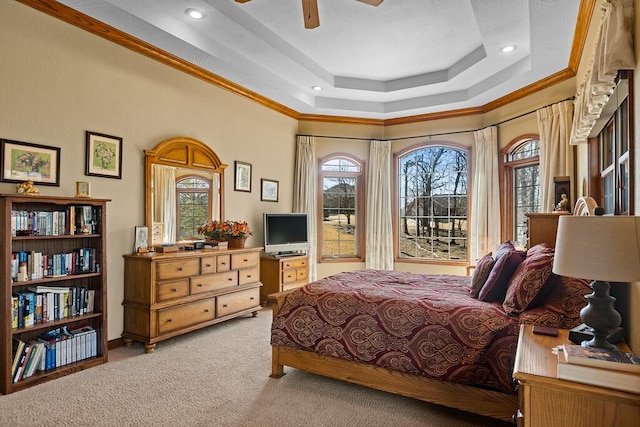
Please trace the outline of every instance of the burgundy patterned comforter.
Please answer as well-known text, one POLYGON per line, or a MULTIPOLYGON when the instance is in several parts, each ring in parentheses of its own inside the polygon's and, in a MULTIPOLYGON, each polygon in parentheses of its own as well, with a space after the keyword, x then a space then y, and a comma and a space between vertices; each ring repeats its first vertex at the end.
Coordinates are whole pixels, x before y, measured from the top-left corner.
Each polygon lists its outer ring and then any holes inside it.
MULTIPOLYGON (((363 270, 333 275, 296 290, 287 296, 282 308, 272 323, 271 345, 297 348, 343 359, 368 363, 389 369, 470 385, 485 387, 514 394, 511 378, 520 320, 507 315, 500 304, 483 302, 470 297, 468 291, 469 277, 448 275, 429 275, 377 270, 363 270)), ((549 311, 540 306, 529 317, 530 321, 556 327, 579 324, 578 312, 585 300, 567 303, 571 298, 585 295, 584 289, 576 287, 575 291, 562 291, 557 297, 555 310, 549 311)))

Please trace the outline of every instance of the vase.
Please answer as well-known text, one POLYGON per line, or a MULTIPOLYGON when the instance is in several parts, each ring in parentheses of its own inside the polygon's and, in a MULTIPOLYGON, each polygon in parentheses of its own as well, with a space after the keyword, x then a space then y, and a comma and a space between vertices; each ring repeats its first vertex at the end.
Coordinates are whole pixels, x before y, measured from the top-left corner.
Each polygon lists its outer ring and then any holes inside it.
POLYGON ((229 238, 228 241, 228 248, 231 249, 235 249, 244 248, 246 239, 245 237, 241 238, 229 238))

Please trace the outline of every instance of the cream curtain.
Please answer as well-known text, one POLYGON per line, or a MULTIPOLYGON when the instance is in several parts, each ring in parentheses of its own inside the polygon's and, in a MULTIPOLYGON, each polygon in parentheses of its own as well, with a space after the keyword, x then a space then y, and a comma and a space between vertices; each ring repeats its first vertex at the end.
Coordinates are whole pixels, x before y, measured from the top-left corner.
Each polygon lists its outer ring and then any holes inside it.
POLYGON ((391 190, 392 175, 391 166, 391 142, 372 140, 370 144, 370 149, 367 186, 366 211, 366 251, 365 264, 366 268, 389 270, 394 269, 393 254, 392 213, 391 190))
POLYGON ((297 136, 296 159, 294 173, 293 212, 307 213, 308 217, 309 261, 309 281, 315 281, 317 277, 317 205, 316 199, 317 191, 317 170, 315 149, 316 145, 316 138, 311 136, 297 136))
POLYGON ((540 190, 541 212, 552 212, 555 204, 554 189, 554 176, 573 176, 573 163, 572 148, 569 143, 570 139, 573 108, 571 101, 564 101, 541 109, 537 111, 537 116, 540 139, 540 190))
POLYGON ((501 234, 501 225, 500 202, 498 149, 497 127, 493 126, 475 132, 473 182, 470 240, 470 254, 472 263, 487 253, 495 251, 500 244, 501 234))
POLYGON ((154 209, 153 217, 155 222, 159 222, 163 224, 163 243, 175 243, 176 239, 176 188, 175 184, 176 180, 176 168, 174 167, 157 164, 152 164, 154 177, 152 197, 153 197, 152 205, 154 209), (155 202, 160 201, 160 203, 155 202))
POLYGON ((596 49, 591 66, 577 92, 575 102, 575 111, 571 131, 570 143, 573 145, 581 143, 586 143, 590 133, 615 88, 615 79, 619 70, 633 69, 635 65, 633 38, 633 0, 606 0, 602 7, 603 13, 596 49))

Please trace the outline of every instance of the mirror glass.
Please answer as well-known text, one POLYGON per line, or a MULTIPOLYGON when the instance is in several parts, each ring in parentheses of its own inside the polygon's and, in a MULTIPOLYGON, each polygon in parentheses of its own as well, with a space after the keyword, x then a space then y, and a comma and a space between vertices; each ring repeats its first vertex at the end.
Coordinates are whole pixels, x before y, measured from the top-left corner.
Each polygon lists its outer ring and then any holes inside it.
POLYGON ((207 222, 213 220, 223 221, 224 203, 223 186, 225 164, 221 163, 215 153, 210 148, 199 141, 182 137, 163 141, 153 150, 145 150, 146 160, 146 221, 152 232, 152 245, 175 243, 180 241, 198 239, 197 228, 207 222))

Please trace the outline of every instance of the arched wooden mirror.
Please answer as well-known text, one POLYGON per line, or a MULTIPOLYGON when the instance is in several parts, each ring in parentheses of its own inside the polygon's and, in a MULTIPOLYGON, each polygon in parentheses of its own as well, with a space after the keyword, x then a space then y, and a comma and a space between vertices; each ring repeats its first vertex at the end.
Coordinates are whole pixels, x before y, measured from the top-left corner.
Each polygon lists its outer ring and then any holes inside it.
POLYGON ((177 137, 161 141, 153 150, 145 150, 145 205, 146 225, 150 228, 152 236, 152 245, 171 243, 196 237, 196 228, 209 220, 224 220, 224 169, 228 166, 222 163, 216 153, 204 143, 195 139, 186 137, 177 137))

